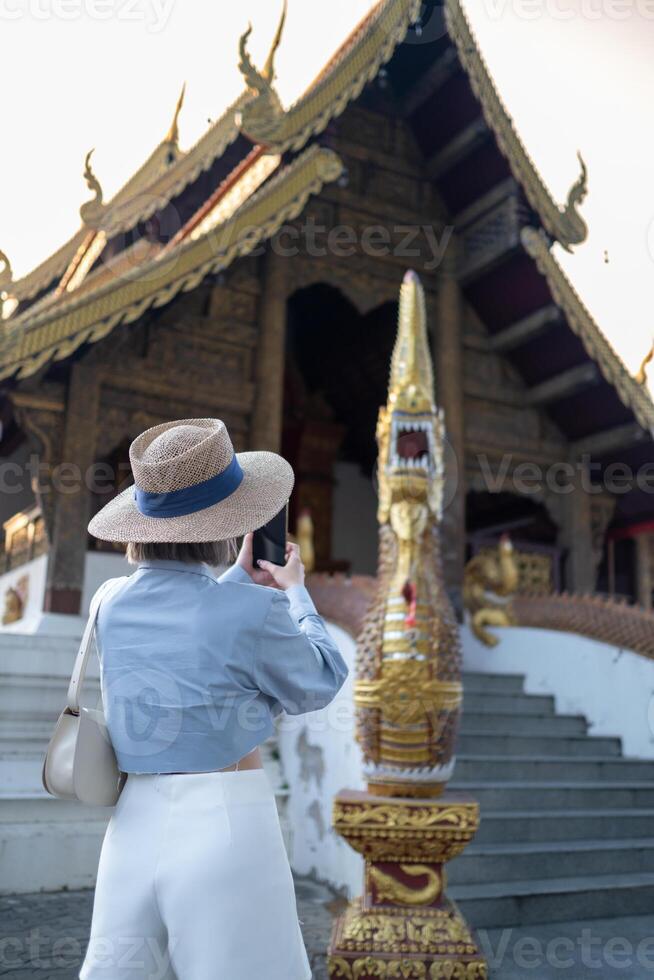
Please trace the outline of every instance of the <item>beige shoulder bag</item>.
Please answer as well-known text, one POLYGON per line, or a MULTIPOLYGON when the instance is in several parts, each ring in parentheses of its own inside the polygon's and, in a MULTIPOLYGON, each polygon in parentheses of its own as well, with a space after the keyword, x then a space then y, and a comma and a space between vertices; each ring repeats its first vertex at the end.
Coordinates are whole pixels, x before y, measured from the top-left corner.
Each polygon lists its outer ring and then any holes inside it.
POLYGON ((93 645, 94 632, 101 601, 126 581, 126 577, 107 581, 94 598, 74 666, 67 694, 67 703, 59 718, 47 749, 43 765, 42 776, 43 786, 50 795, 94 805, 111 806, 115 804, 122 790, 126 777, 125 773, 120 772, 106 726, 103 710, 80 706, 79 700, 90 651, 93 645))

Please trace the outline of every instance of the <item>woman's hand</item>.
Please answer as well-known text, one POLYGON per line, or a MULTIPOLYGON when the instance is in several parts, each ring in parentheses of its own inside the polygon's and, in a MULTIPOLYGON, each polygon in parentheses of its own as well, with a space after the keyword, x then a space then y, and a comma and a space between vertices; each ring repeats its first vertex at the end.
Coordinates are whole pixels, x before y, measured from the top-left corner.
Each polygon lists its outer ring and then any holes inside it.
POLYGON ((255 568, 253 564, 253 532, 249 532, 244 537, 240 551, 235 563, 245 570, 256 584, 268 586, 275 586, 275 581, 268 571, 263 570, 263 568, 255 568))
POLYGON ((299 544, 287 542, 285 554, 286 563, 283 567, 262 559, 258 561, 259 566, 273 581, 272 583, 285 590, 294 585, 304 585, 305 570, 300 555, 299 544))

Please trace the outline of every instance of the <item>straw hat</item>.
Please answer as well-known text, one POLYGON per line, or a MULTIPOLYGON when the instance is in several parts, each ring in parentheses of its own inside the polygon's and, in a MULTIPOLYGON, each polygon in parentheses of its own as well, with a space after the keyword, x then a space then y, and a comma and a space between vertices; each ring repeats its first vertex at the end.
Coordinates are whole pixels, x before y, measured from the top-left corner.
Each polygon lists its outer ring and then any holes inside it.
POLYGON ((132 442, 129 452, 135 484, 112 499, 89 521, 88 530, 92 535, 103 540, 122 542, 208 542, 239 536, 262 526, 282 509, 290 495, 294 481, 292 466, 278 454, 263 451, 235 453, 225 424, 220 419, 186 419, 162 424, 146 430, 132 442))

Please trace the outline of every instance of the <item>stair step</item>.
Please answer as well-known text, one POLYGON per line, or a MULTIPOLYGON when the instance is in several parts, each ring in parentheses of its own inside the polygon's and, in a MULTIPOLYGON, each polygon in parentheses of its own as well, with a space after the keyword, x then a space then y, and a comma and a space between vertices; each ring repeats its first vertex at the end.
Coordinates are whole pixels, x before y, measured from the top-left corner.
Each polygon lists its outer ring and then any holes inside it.
POLYGON ((474 755, 482 747, 489 756, 509 756, 554 758, 562 756, 583 758, 588 756, 617 759, 621 757, 621 742, 619 738, 573 735, 536 735, 516 734, 510 735, 482 729, 474 730, 467 728, 459 734, 457 742, 457 752, 462 756, 474 755))
POLYGON ((584 716, 566 715, 536 715, 511 712, 477 712, 470 709, 470 705, 461 717, 460 732, 465 735, 469 730, 477 731, 481 729, 503 735, 515 735, 524 734, 533 736, 540 735, 587 735, 588 725, 584 716))
POLYGON ((83 622, 80 618, 79 632, 69 635, 43 634, 25 634, 4 632, 0 634, 0 663, 6 653, 16 650, 25 655, 36 652, 62 651, 66 652, 71 651, 75 653, 80 642, 83 630, 83 622))
POLYGON ((532 810, 537 816, 541 809, 597 809, 654 808, 654 782, 611 782, 607 781, 582 783, 565 781, 540 782, 536 781, 480 781, 470 782, 455 779, 448 785, 451 790, 469 794, 479 802, 484 816, 493 809, 502 810, 511 809, 532 810))
POLYGON ((629 837, 639 838, 648 836, 654 830, 654 809, 610 809, 600 810, 568 809, 542 810, 483 810, 479 829, 474 840, 474 844, 501 844, 507 842, 520 842, 527 843, 583 841, 587 838, 606 841, 629 837))
POLYGON ((27 827, 31 824, 60 824, 81 820, 92 822, 108 822, 113 808, 85 805, 73 800, 66 800, 53 797, 43 790, 11 795, 7 794, 0 795, 0 828, 7 824, 19 824, 27 827))
POLYGON ((465 918, 477 929, 540 923, 567 922, 576 920, 650 914, 654 903, 654 873, 578 876, 520 881, 500 881, 478 884, 452 885, 447 891, 458 904, 465 918))
POLYGON ((497 674, 473 671, 475 672, 463 672, 462 677, 463 688, 466 693, 479 693, 488 694, 492 693, 505 694, 524 694, 524 675, 512 674, 497 674))
MULTIPOLYGON (((654 775, 654 767, 650 760, 626 759, 608 759, 600 757, 574 758, 569 756, 551 757, 498 756, 492 755, 461 755, 457 756, 454 778, 469 782, 479 779, 488 781, 496 779, 510 781, 555 781, 578 782, 580 786, 590 782, 644 782, 654 775)), ((654 791, 654 779, 651 784, 654 791)))
POLYGON ((553 716, 555 708, 554 698, 550 696, 517 694, 503 694, 474 692, 467 692, 464 687, 463 706, 463 714, 470 713, 503 713, 546 716, 553 716))
POLYGON ((95 882, 100 851, 106 826, 105 822, 83 818, 79 808, 75 816, 64 822, 31 824, 0 822, 0 850, 2 854, 2 874, 0 878, 0 894, 59 890, 63 888, 92 888, 95 882))
POLYGON ((452 885, 482 883, 501 881, 525 881, 560 877, 563 868, 569 877, 578 877, 646 872, 654 872, 654 837, 640 839, 592 840, 579 840, 570 842, 550 841, 535 843, 471 844, 460 857, 448 864, 448 880, 452 885))

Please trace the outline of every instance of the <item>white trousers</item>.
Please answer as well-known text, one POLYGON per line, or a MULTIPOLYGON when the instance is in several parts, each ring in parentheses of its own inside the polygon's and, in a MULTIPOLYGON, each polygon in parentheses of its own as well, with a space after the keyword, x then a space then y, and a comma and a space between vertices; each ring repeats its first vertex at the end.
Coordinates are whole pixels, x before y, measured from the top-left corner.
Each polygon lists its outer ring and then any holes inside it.
POLYGON ((311 971, 299 924, 293 881, 283 841, 274 795, 268 777, 262 769, 221 772, 170 774, 129 774, 108 825, 101 850, 89 943, 79 976, 83 980, 310 980, 311 971))

